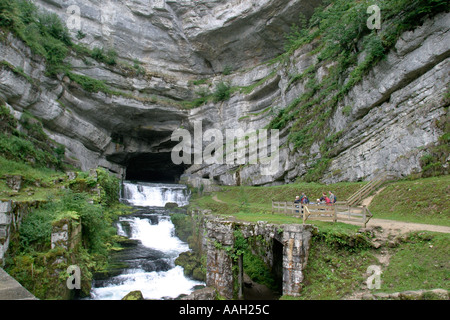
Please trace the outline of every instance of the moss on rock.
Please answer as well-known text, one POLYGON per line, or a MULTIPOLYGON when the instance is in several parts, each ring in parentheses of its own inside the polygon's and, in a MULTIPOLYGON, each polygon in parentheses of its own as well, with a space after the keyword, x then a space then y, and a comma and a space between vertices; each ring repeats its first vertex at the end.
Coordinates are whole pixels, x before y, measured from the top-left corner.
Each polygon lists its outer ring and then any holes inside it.
POLYGON ((122 300, 133 300, 135 301, 140 300, 144 300, 144 299, 143 295, 141 291, 133 291, 126 295, 122 300))

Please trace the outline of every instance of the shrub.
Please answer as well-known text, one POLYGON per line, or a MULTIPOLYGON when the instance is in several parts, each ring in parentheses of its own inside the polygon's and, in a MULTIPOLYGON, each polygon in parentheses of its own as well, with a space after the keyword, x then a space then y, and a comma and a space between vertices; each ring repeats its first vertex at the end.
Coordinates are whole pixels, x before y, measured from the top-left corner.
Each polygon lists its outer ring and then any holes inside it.
POLYGON ((111 91, 103 81, 94 79, 87 76, 75 74, 71 72, 67 73, 67 75, 71 80, 79 84, 85 90, 89 92, 97 92, 101 91, 107 93, 111 91))
MULTIPOLYGON (((58 40, 67 46, 73 45, 69 33, 68 29, 65 25, 55 13, 42 12, 42 13, 37 14, 37 24, 42 34, 48 35, 51 38, 58 40)), ((30 21, 32 21, 33 14, 32 13, 32 9, 30 9, 30 14, 29 12, 28 17, 30 17, 30 21)))
POLYGON ((109 65, 114 65, 116 64, 117 52, 113 49, 108 49, 106 53, 104 52, 104 48, 101 48, 97 47, 93 49, 91 53, 91 57, 100 62, 101 62, 105 63, 109 65))
POLYGON ((220 82, 216 87, 216 89, 214 93, 214 98, 216 102, 224 101, 229 99, 231 94, 230 89, 231 89, 229 84, 224 82, 220 82))
POLYGON ((0 103, 0 133, 4 133, 13 131, 16 127, 17 125, 17 121, 11 114, 8 108, 2 103, 0 103))
POLYGON ((60 199, 53 199, 41 208, 30 213, 23 221, 20 228, 20 240, 22 251, 38 250, 39 251, 50 248, 50 238, 52 230, 52 222, 56 219, 58 215, 64 212, 76 212, 81 219, 82 227, 83 243, 90 253, 101 254, 106 254, 105 240, 108 236, 111 230, 110 226, 104 218, 103 209, 101 205, 88 203, 88 194, 84 193, 76 193, 70 190, 66 190, 60 199))
POLYGON ((19 230, 20 238, 20 244, 23 252, 27 252, 32 250, 41 251, 48 250, 50 249, 50 245, 52 228, 51 224, 54 218, 54 212, 44 209, 40 209, 42 210, 37 210, 28 215, 23 221, 21 225, 19 230))
POLYGON ((0 26, 6 27, 12 31, 28 45, 34 53, 38 54, 46 58, 47 64, 47 71, 49 75, 54 75, 68 68, 64 63, 68 51, 68 47, 73 46, 68 29, 56 14, 40 10, 32 2, 23 0, 12 1, 10 0, 2 0, 0 3, 0 26))
POLYGON ((224 67, 223 71, 223 75, 230 75, 232 73, 233 69, 232 67, 227 65, 227 66, 224 67))
POLYGON ((118 202, 119 195, 120 191, 120 182, 118 178, 108 173, 105 169, 99 168, 97 171, 98 178, 97 179, 101 189, 101 203, 107 205, 112 205, 118 202))

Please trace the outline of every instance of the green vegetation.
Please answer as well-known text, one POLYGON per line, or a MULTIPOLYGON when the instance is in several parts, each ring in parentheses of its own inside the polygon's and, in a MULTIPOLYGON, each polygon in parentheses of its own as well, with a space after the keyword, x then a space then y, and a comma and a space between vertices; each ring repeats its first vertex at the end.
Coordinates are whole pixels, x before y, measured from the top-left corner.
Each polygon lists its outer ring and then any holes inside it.
MULTIPOLYGON (((70 79, 83 87, 83 89, 89 92, 96 92, 101 91, 108 94, 130 96, 126 94, 110 88, 102 81, 91 78, 83 75, 79 75, 72 72, 72 66, 65 61, 71 51, 82 57, 88 57, 110 66, 117 66, 117 52, 112 48, 105 49, 97 47, 91 50, 82 45, 73 43, 68 30, 64 23, 56 14, 47 12, 40 9, 30 1, 22 0, 0 0, 0 28, 5 31, 11 31, 29 46, 32 52, 45 58, 46 64, 46 71, 48 76, 55 76, 62 73, 67 75, 70 79)), ((1 66, 10 68, 12 71, 25 77, 29 82, 34 84, 34 80, 30 76, 26 75, 23 71, 12 66, 8 62, 2 61, 1 66)), ((139 75, 145 72, 137 63, 130 70, 139 75)), ((78 32, 77 38, 79 39, 84 37, 82 32, 78 32)))
POLYGON ((450 175, 445 176, 414 180, 409 180, 401 181, 387 185, 385 189, 375 197, 369 208, 376 218, 432 224, 450 226, 450 210, 448 204, 450 200, 450 175))
POLYGON ((216 87, 215 91, 213 95, 214 96, 214 100, 217 102, 228 100, 230 97, 230 86, 229 84, 224 82, 220 82, 216 87))
MULTIPOLYGON (((329 186, 317 183, 308 183, 301 182, 297 183, 271 187, 253 187, 249 186, 231 187, 222 187, 223 191, 216 194, 219 200, 226 203, 221 203, 214 201, 212 196, 196 197, 192 200, 192 205, 210 209, 220 214, 247 214, 251 218, 254 214, 265 215, 271 212, 271 200, 286 201, 293 201, 295 197, 303 192, 308 196, 311 201, 321 197, 323 192, 332 191, 338 198, 338 200, 344 200, 361 188, 366 183, 339 183, 329 186), (243 202, 246 209, 242 210, 243 206, 243 202)), ((266 219, 259 220, 276 219, 276 215, 267 215, 266 219)))
POLYGON ((89 92, 99 92, 99 91, 111 94, 115 92, 113 91, 106 85, 104 81, 94 79, 90 77, 69 72, 67 75, 71 80, 77 83, 85 90, 89 92))
POLYGON ((58 73, 66 71, 69 67, 64 61, 68 53, 68 48, 73 45, 67 28, 55 13, 41 12, 32 2, 23 0, 0 0, 0 27, 11 30, 30 47, 33 52, 45 58, 47 63, 47 71, 49 75, 55 75, 58 73))
POLYGON ((442 288, 448 290, 450 289, 450 262, 449 258, 448 245, 450 238, 448 234, 435 233, 429 232, 414 232, 405 237, 402 243, 397 247, 393 249, 389 264, 383 272, 381 277, 382 283, 379 291, 384 292, 395 292, 422 289, 429 289, 442 288))
MULTIPOLYGON (((332 191, 337 197, 339 201, 343 201, 362 187, 366 182, 350 183, 346 182, 329 185, 314 183, 299 182, 292 184, 270 187, 252 187, 248 186, 232 187, 222 187, 222 191, 215 193, 215 197, 223 203, 214 200, 212 195, 206 195, 202 197, 194 197, 190 205, 212 210, 217 214, 231 215, 240 220, 253 221, 253 222, 261 220, 277 223, 299 223, 298 218, 281 215, 271 215, 271 200, 284 201, 292 201, 303 192, 309 197, 310 201, 314 201, 321 196, 323 192, 332 191)), ((375 196, 369 208, 375 218, 387 219, 448 226, 450 219, 450 212, 448 208, 450 179, 448 175, 423 179, 415 179, 390 182, 383 191, 375 196)))
POLYGON ((226 65, 228 66, 225 66, 222 73, 224 74, 222 75, 228 75, 232 74, 233 70, 233 67, 226 65))
POLYGON ((68 275, 60 272, 76 262, 83 272, 82 294, 89 294, 92 277, 92 273, 105 269, 108 263, 108 251, 117 246, 115 239, 116 232, 112 226, 113 220, 127 211, 117 202, 120 186, 118 178, 111 175, 103 169, 97 169, 95 173, 79 172, 74 180, 68 180, 64 170, 72 168, 63 162, 65 151, 64 147, 51 140, 44 132, 41 122, 25 111, 19 120, 14 118, 5 104, 0 103, 0 200, 8 200, 33 202, 40 201, 39 208, 31 211, 23 220, 18 231, 14 232, 6 261, 6 270, 31 292, 41 299, 55 299, 68 298, 64 283, 68 275), (70 251, 59 248, 51 249, 51 234, 53 225, 64 217, 80 218, 82 227, 82 242, 70 251), (12 190, 7 179, 15 175, 21 184, 19 190, 12 190))
POLYGON ((42 123, 25 111, 19 121, 12 116, 8 108, 0 100, 0 155, 9 160, 28 163, 34 167, 43 167, 61 169, 63 166, 64 147, 49 139, 43 130, 42 123), (20 124, 22 127, 22 132, 15 128, 20 124))
MULTIPOLYGON (((56 14, 47 12, 40 9, 31 1, 21 0, 0 0, 0 28, 12 31, 30 47, 33 52, 45 58, 47 63, 47 73, 52 76, 70 71, 71 66, 66 63, 65 60, 71 50, 76 52, 81 55, 89 56, 98 61, 113 66, 117 64, 117 52, 112 48, 106 49, 97 47, 91 50, 81 45, 73 43, 69 32, 65 24, 56 14)), ((76 38, 79 40, 86 36, 82 31, 78 31, 76 38)))
POLYGON ((52 188, 46 187, 52 191, 46 194, 45 203, 27 215, 22 222, 15 239, 11 244, 6 262, 6 270, 31 292, 41 299, 59 299, 66 298, 64 290, 64 282, 67 276, 57 270, 66 270, 68 266, 76 263, 81 269, 83 274, 82 285, 82 295, 89 295, 93 272, 101 272, 108 267, 108 252, 119 246, 116 242, 116 231, 112 225, 113 221, 126 212, 126 208, 118 204, 118 197, 119 181, 102 169, 97 169, 97 179, 85 173, 79 173, 75 180, 69 181, 59 178, 60 182, 52 188), (79 245, 72 249, 66 250, 59 248, 51 249, 51 234, 53 225, 62 219, 67 217, 81 219, 82 231, 82 240, 79 245))
MULTIPOLYGON (((306 267, 304 274, 305 279, 300 293, 301 299, 308 300, 337 300, 349 295, 359 289, 367 277, 365 274, 368 266, 378 264, 373 252, 370 248, 370 244, 366 235, 361 234, 343 229, 321 231, 320 226, 318 233, 313 237, 306 267)), ((283 296, 282 299, 290 299, 290 297, 283 296)))
POLYGON ((107 63, 105 64, 112 65, 116 65, 117 61, 116 60, 117 56, 117 52, 113 49, 109 49, 105 52, 104 48, 99 48, 97 47, 93 49, 91 53, 91 57, 100 62, 107 63))
POLYGON ((282 291, 277 285, 276 280, 268 267, 262 257, 265 257, 268 249, 264 240, 261 236, 254 237, 247 239, 243 237, 242 233, 238 230, 234 231, 235 243, 232 256, 236 259, 238 254, 243 256, 243 272, 248 275, 250 279, 271 289, 277 291, 282 291))
MULTIPOLYGON (((448 234, 425 232, 414 232, 392 239, 388 237, 382 245, 382 250, 391 258, 387 267, 377 260, 381 249, 375 249, 371 243, 374 234, 370 232, 360 232, 360 226, 318 221, 312 221, 317 228, 313 236, 300 298, 284 296, 280 299, 331 300, 346 298, 360 291, 369 292, 365 283, 368 277, 367 268, 372 265, 382 265, 382 286, 380 290, 374 289, 372 293, 441 288, 449 290, 448 234)), ((271 187, 223 187, 223 191, 201 197, 195 196, 190 206, 210 209, 215 213, 239 220, 252 222, 263 221, 278 224, 303 223, 298 218, 279 214, 271 214, 271 199, 291 201, 303 191, 312 199, 329 190, 333 191, 340 200, 344 200, 364 185, 364 183, 340 183, 328 186, 315 183, 300 183, 271 187)), ((449 175, 422 179, 410 179, 388 183, 383 191, 375 196, 369 208, 376 218, 391 219, 403 221, 449 226, 450 214, 447 204, 449 200, 449 175)), ((271 286, 273 278, 260 258, 264 255, 256 249, 261 239, 240 239, 237 233, 237 245, 227 251, 232 257, 244 253, 245 272, 251 274, 253 280, 271 286)))
MULTIPOLYGON (((363 234, 333 231, 333 236, 328 232, 319 231, 312 239, 310 253, 305 271, 305 278, 300 299, 309 300, 333 300, 345 298, 359 291, 366 291, 366 281, 368 277, 367 268, 371 265, 382 266, 375 256, 379 254, 379 250, 371 248, 368 242, 369 238, 363 234), (359 238, 359 247, 353 240, 359 238)), ((412 232, 400 238, 399 243, 395 246, 384 247, 385 254, 390 256, 389 264, 382 267, 381 282, 381 288, 372 290, 372 293, 383 292, 388 293, 412 290, 443 288, 447 290, 450 288, 449 275, 448 242, 450 238, 449 234, 443 234, 427 232, 412 232)), ((281 299, 293 299, 285 296, 281 299)))

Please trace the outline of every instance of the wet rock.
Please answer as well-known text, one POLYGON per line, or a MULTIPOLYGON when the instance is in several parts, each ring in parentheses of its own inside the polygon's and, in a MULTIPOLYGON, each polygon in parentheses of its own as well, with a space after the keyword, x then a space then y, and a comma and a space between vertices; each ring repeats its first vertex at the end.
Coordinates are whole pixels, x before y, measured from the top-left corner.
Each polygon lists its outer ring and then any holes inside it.
POLYGON ((217 294, 215 289, 210 287, 209 287, 204 288, 199 290, 196 290, 191 294, 187 296, 181 297, 180 301, 181 300, 198 300, 205 301, 212 300, 216 300, 217 294))
POLYGON ((176 203, 169 202, 165 204, 165 208, 167 209, 171 209, 178 208, 178 204, 176 203))
POLYGON ((144 300, 144 299, 143 295, 141 291, 133 291, 126 295, 122 300, 144 300))

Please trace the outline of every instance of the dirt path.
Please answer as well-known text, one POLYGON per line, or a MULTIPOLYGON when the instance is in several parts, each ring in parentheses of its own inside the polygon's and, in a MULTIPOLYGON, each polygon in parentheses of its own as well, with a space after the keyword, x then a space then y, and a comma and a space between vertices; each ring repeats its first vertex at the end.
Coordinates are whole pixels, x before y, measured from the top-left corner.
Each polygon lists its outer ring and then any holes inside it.
POLYGON ((385 188, 386 187, 384 187, 379 190, 373 195, 367 198, 362 201, 362 205, 368 207, 371 203, 375 197, 376 196, 382 192, 385 188))
POLYGON ((218 198, 216 194, 212 199, 216 202, 224 204, 225 202, 219 199, 218 198))
MULTIPOLYGON (((435 232, 450 233, 450 227, 434 225, 416 223, 400 221, 394 220, 380 219, 373 218, 368 222, 367 227, 381 226, 383 229, 387 229, 392 231, 396 231, 401 234, 407 233, 413 231, 428 231, 435 232)), ((374 195, 367 198, 362 201, 362 205, 369 206, 375 197, 382 192, 386 188, 381 188, 383 189, 378 190, 374 195)))
POLYGON ((368 222, 367 227, 381 226, 384 229, 397 230, 400 234, 407 233, 413 231, 426 231, 446 233, 450 233, 450 227, 434 225, 423 224, 407 222, 399 221, 395 220, 377 219, 372 219, 368 222))

